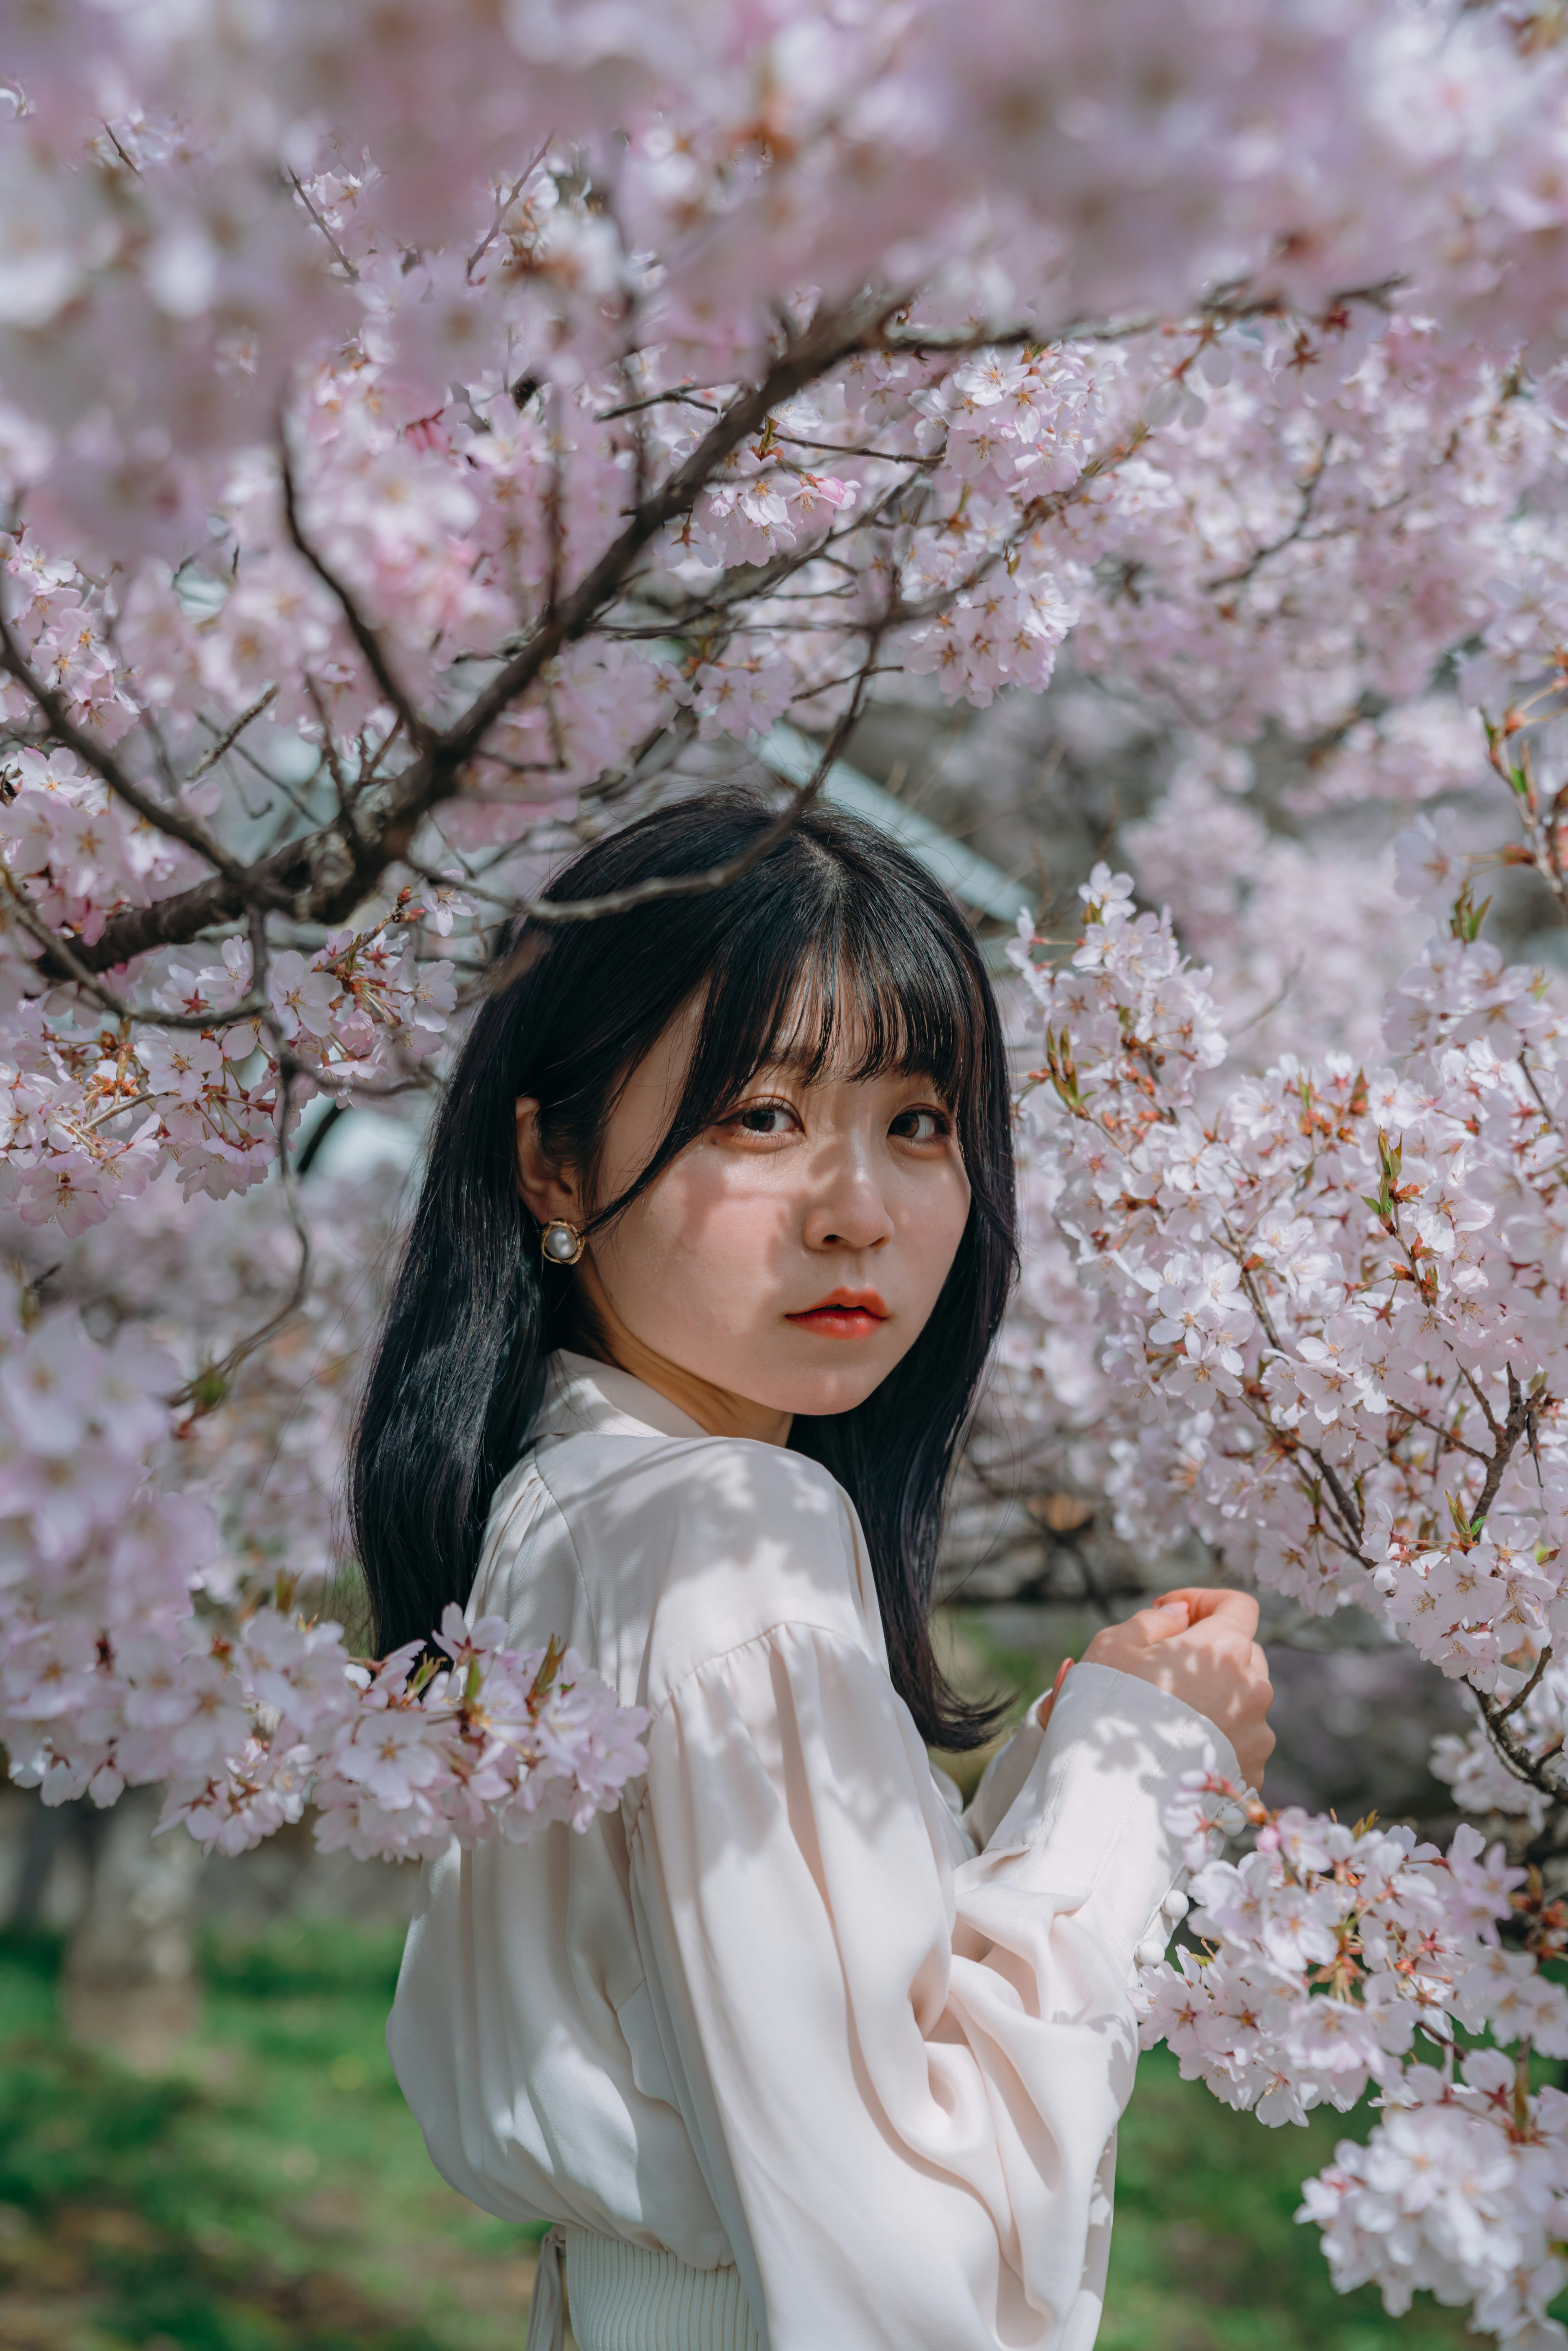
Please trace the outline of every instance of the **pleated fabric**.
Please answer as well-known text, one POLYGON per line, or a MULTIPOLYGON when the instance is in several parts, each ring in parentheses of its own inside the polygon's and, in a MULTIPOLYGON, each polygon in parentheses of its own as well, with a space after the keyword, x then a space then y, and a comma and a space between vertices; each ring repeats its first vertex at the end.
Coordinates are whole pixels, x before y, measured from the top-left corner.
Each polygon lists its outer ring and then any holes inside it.
POLYGON ((737 2269, 733 2265, 712 2269, 695 2269, 667 2252, 653 2252, 623 2240, 571 2229, 565 2231, 568 2288, 572 2332, 580 2351, 763 2351, 737 2269))

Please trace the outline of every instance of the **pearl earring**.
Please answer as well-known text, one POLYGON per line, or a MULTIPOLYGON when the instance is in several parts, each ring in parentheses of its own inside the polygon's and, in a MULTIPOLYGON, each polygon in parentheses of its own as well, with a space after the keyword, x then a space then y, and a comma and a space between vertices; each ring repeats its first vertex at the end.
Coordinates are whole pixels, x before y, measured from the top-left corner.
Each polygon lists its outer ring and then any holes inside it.
POLYGON ((583 1254, 585 1244, 583 1233, 567 1220, 558 1218, 549 1221, 541 1234, 541 1252, 547 1262, 564 1267, 575 1265, 583 1254))

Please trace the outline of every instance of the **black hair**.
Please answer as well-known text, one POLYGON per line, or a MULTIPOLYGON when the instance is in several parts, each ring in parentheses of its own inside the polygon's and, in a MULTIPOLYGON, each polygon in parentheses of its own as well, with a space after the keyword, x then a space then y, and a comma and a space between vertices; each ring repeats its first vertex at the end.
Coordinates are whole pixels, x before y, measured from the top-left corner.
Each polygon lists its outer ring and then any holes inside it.
MULTIPOLYGON (((480 1004, 434 1123, 424 1180, 368 1381, 351 1457, 349 1510, 382 1651, 430 1634, 446 1603, 468 1599, 494 1489, 531 1441, 552 1347, 571 1343, 575 1280, 541 1259, 538 1228, 518 1192, 515 1101, 535 1096, 546 1148, 591 1177, 610 1113, 629 1073, 685 1007, 702 1008, 684 1094, 663 1142, 630 1189, 595 1213, 594 1226, 612 1218, 737 1100, 757 1071, 786 1054, 808 1080, 830 1066, 859 1078, 904 1068, 930 1078, 954 1117, 973 1197, 956 1257, 926 1327, 885 1382, 850 1412, 794 1421, 790 1447, 827 1467, 856 1503, 873 1562, 894 1681, 927 1742, 959 1750, 980 1744, 996 1729, 998 1709, 962 1700, 946 1683, 932 1649, 930 1611, 945 1491, 1015 1270, 1015 1216, 1009 1092, 998 1010, 968 920, 929 873, 884 833, 820 803, 740 877, 695 894, 653 898, 618 914, 557 925, 521 921, 506 947, 511 979, 480 1004)), ((661 808, 590 847, 555 877, 548 894, 562 901, 598 898, 662 877, 693 877, 732 863, 775 819, 759 793, 730 789, 661 808)))

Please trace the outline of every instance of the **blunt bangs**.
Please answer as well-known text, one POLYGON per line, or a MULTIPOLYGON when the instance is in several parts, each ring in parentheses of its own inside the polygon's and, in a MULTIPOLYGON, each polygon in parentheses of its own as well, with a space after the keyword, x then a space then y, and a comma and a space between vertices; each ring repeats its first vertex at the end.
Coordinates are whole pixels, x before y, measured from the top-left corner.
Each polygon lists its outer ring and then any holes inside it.
POLYGON ((981 1155, 992 1069, 988 992, 966 924, 919 870, 889 865, 881 841, 875 860, 845 857, 853 835, 828 850, 811 838, 791 841, 757 873, 734 886, 736 902, 718 935, 702 991, 702 1011, 681 1102, 661 1146, 632 1187, 597 1212, 596 1226, 621 1213, 680 1151, 728 1111, 762 1071, 786 1069, 806 1086, 830 1077, 862 1082, 894 1072, 927 1079, 951 1112, 967 1163, 981 1155))

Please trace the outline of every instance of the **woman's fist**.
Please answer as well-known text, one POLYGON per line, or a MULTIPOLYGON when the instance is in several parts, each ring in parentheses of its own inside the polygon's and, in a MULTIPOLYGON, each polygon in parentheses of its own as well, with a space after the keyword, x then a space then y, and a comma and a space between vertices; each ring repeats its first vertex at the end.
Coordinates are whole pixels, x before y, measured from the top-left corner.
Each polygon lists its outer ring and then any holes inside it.
POLYGON ((1132 1674, 1177 1697, 1215 1723, 1231 1740, 1245 1782, 1258 1788, 1276 1740, 1266 1719, 1273 1695, 1264 1654, 1253 1637, 1259 1620, 1258 1602, 1242 1593, 1203 1586, 1175 1590, 1125 1621, 1095 1634, 1084 1659, 1132 1674))

